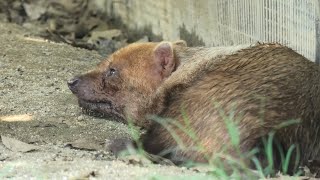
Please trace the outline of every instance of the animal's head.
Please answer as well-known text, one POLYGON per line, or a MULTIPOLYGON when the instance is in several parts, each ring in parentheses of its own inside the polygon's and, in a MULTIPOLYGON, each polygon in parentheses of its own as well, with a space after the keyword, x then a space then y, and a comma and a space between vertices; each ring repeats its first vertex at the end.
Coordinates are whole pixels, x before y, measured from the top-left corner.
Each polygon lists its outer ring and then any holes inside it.
POLYGON ((93 112, 113 117, 124 122, 125 122, 129 119, 136 120, 144 114, 141 114, 141 110, 145 108, 153 95, 164 80, 169 77, 179 64, 179 61, 175 58, 174 51, 174 47, 179 46, 185 46, 185 41, 179 41, 174 43, 169 42, 151 43, 135 43, 121 49, 114 53, 106 60, 102 62, 93 70, 85 74, 75 77, 68 82, 69 89, 78 97, 79 105, 86 111, 93 112))

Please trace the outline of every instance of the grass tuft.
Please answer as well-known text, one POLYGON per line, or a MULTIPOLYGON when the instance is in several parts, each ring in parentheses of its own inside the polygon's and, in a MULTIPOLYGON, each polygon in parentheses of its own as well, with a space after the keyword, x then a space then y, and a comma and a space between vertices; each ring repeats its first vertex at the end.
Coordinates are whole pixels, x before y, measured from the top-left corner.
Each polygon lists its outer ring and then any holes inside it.
MULTIPOLYGON (((208 174, 213 178, 222 179, 254 179, 271 177, 276 175, 277 171, 274 158, 276 153, 280 155, 280 168, 283 174, 286 174, 294 170, 296 177, 302 174, 302 170, 297 170, 298 168, 300 158, 298 146, 293 145, 285 152, 280 144, 276 140, 276 130, 300 123, 300 120, 290 120, 282 123, 275 127, 266 137, 262 138, 262 149, 256 147, 246 153, 242 152, 240 147, 241 141, 241 133, 239 129, 239 121, 243 115, 235 110, 237 106, 233 105, 230 111, 226 112, 220 107, 218 103, 214 103, 214 107, 222 118, 225 123, 225 127, 230 138, 230 142, 221 142, 232 146, 224 147, 220 153, 211 154, 205 151, 205 147, 201 143, 196 131, 193 128, 187 113, 186 108, 182 105, 181 112, 183 121, 180 122, 170 118, 162 118, 153 116, 151 119, 165 128, 169 132, 179 148, 179 151, 193 151, 202 153, 205 158, 208 162, 207 166, 208 166, 210 170, 208 174), (262 154, 266 157, 266 162, 261 162, 258 157, 262 154), (233 156, 229 155, 226 151, 230 151, 230 147, 236 154, 233 156), (293 163, 295 167, 293 170, 289 170, 289 165, 291 165, 293 159, 295 160, 293 163), (255 168, 255 171, 247 164, 249 159, 255 168), (193 144, 192 148, 183 142, 185 139, 189 139, 188 144, 193 144), (184 138, 182 139, 181 134, 184 138)), ((140 133, 138 128, 133 125, 132 121, 128 121, 130 133, 137 146, 137 153, 144 156, 149 157, 143 149, 143 145, 140 139, 140 133)), ((158 155, 162 156, 177 151, 177 149, 166 149, 158 155)), ((190 167, 193 166, 198 166, 199 164, 195 162, 189 161, 183 165, 190 167)), ((150 179, 172 179, 169 177, 155 176, 150 179)), ((264 110, 259 111, 260 118, 264 118, 264 110)), ((262 107, 265 101, 262 98, 262 107)))

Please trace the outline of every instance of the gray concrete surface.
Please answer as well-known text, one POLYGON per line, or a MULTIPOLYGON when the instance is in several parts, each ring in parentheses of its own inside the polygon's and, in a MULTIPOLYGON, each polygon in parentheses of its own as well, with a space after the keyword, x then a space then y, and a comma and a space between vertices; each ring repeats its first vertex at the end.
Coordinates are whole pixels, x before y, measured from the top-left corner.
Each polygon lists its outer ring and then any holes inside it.
POLYGON ((181 38, 188 41, 190 45, 225 46, 226 45, 245 44, 257 41, 266 42, 277 42, 282 43, 296 50, 312 61, 319 60, 319 34, 319 0, 313 0, 306 1, 300 0, 233 0, 163 0, 159 1, 149 0, 94 0, 100 9, 112 16, 119 17, 130 29, 143 29, 148 28, 157 35, 161 35, 166 40, 175 40, 181 38))

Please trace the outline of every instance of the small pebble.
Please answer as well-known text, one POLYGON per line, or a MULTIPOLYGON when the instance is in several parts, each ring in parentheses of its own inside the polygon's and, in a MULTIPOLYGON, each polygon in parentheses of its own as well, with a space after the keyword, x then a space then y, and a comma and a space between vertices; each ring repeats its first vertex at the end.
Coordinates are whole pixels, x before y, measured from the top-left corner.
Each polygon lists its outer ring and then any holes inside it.
POLYGON ((84 120, 84 116, 81 115, 77 117, 77 120, 81 121, 84 120))

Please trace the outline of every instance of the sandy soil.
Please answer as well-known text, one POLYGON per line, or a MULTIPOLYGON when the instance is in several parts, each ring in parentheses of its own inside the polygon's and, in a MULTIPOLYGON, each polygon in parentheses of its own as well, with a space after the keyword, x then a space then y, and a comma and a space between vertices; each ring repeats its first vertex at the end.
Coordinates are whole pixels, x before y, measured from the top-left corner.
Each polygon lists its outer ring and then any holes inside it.
POLYGON ((168 179, 201 178, 209 178, 202 174, 183 168, 151 164, 133 164, 125 160, 119 160, 103 148, 106 140, 121 138, 130 138, 126 125, 105 119, 96 118, 82 114, 75 98, 67 88, 66 81, 75 75, 84 72, 97 64, 103 58, 95 52, 77 48, 64 44, 51 43, 39 38, 32 36, 32 32, 12 24, 0 23, 0 127, 0 136, 8 137, 37 146, 36 150, 29 152, 20 152, 19 148, 10 148, 4 143, 0 143, 0 179, 12 178, 17 179, 95 179, 142 179, 161 178, 168 179), (82 148, 88 146, 87 150, 74 149, 67 145, 71 142, 80 142, 82 148))

